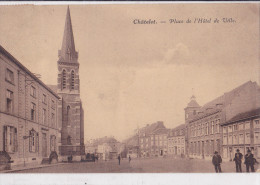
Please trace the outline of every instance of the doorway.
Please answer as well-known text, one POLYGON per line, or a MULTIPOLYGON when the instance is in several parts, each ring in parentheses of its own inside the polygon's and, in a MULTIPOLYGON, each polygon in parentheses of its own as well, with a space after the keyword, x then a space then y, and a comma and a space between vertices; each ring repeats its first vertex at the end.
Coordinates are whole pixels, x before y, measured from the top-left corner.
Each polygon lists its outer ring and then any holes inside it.
POLYGON ((47 157, 47 140, 46 133, 42 133, 42 155, 43 157, 47 157))

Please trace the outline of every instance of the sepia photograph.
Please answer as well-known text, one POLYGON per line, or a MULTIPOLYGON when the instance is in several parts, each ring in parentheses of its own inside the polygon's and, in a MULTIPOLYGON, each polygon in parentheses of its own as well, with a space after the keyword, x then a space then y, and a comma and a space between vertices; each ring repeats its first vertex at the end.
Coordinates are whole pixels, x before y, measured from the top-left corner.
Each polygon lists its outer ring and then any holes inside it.
POLYGON ((260 173, 260 66, 259 3, 186 3, 72 4, 44 4, 40 5, 26 4, 0 4, 0 174, 65 174, 158 173, 246 173, 260 173))

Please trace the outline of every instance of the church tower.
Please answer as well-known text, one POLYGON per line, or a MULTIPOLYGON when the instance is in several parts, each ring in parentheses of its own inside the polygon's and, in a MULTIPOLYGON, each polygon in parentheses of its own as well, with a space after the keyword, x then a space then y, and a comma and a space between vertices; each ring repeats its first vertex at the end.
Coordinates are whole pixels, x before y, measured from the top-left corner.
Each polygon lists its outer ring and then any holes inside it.
POLYGON ((72 155, 74 160, 80 159, 80 155, 84 155, 84 112, 82 107, 82 103, 80 97, 80 87, 79 70, 78 53, 75 49, 75 46, 71 19, 70 10, 68 6, 66 16, 64 32, 61 50, 59 50, 58 54, 59 58, 57 63, 58 65, 58 77, 57 92, 61 98, 60 106, 60 111, 62 115, 61 136, 61 141, 60 154, 65 157, 72 155))

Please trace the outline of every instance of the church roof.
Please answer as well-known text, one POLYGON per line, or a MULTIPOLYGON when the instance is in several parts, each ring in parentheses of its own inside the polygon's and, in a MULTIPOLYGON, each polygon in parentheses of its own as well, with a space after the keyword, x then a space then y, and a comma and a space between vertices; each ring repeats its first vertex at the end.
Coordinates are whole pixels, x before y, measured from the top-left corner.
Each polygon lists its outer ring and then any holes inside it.
POLYGON ((66 16, 64 32, 62 44, 61 50, 59 52, 59 61, 66 62, 77 62, 78 54, 75 49, 75 46, 73 32, 71 19, 69 5, 67 9, 67 14, 66 16))

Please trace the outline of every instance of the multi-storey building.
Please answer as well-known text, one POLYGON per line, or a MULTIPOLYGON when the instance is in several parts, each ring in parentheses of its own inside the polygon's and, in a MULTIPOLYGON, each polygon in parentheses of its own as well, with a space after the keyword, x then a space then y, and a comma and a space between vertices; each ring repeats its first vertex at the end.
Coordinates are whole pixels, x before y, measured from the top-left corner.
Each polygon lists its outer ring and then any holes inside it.
POLYGON ((210 159, 215 151, 217 151, 221 154, 223 153, 222 148, 222 128, 220 125, 229 121, 231 118, 240 113, 255 109, 260 106, 260 98, 259 100, 260 93, 259 86, 254 82, 249 81, 233 90, 200 107, 196 101, 194 95, 191 100, 191 101, 185 109, 185 122, 187 131, 185 139, 186 141, 186 152, 189 157, 203 158, 210 159))
POLYGON ((60 97, 48 87, 38 78, 1 46, 0 47, 0 125, 0 148, 1 154, 5 152, 10 156, 14 165, 30 163, 40 163, 45 159, 49 157, 52 151, 58 153, 58 140, 60 140, 60 125, 58 125, 58 108, 57 104, 60 97))
POLYGON ((171 130, 168 137, 168 155, 178 155, 182 156, 185 155, 185 124, 183 124, 171 130))
MULTIPOLYGON (((142 157, 146 157, 155 156, 155 155, 159 156, 159 153, 160 151, 163 156, 163 146, 165 146, 164 143, 165 143, 164 140, 166 140, 166 146, 167 146, 167 134, 164 133, 164 131, 158 131, 161 130, 166 130, 165 126, 164 126, 163 122, 159 121, 158 122, 151 124, 147 124, 146 127, 141 128, 138 132, 138 136, 139 156, 142 157), (166 135, 166 139, 165 139, 164 135, 166 135), (162 153, 161 151, 162 149, 162 153)), ((167 151, 167 147, 166 148, 167 151)))
POLYGON ((242 113, 241 113, 235 116, 227 122, 226 122, 222 124, 223 130, 223 159, 229 160, 233 159, 237 149, 239 149, 242 154, 245 155, 248 149, 252 150, 255 155, 255 157, 260 158, 260 122, 259 124, 260 116, 260 108, 246 112, 242 113))
POLYGON ((157 157, 158 156, 166 156, 168 151, 168 146, 167 148, 168 142, 168 140, 167 140, 169 132, 169 129, 163 128, 161 128, 156 130, 150 134, 150 155, 153 156, 157 157))

